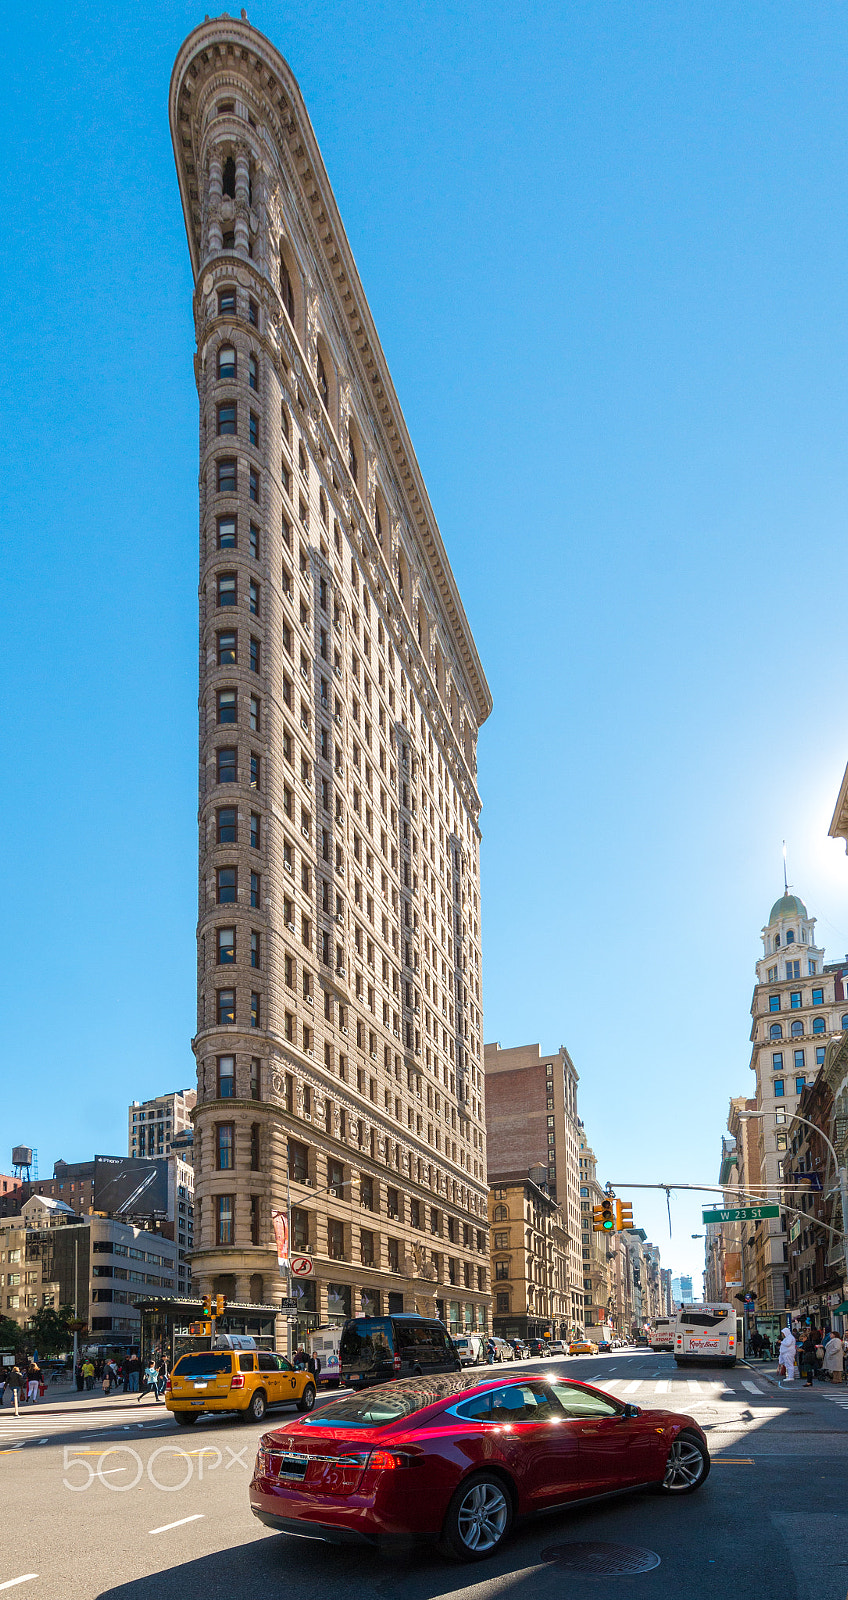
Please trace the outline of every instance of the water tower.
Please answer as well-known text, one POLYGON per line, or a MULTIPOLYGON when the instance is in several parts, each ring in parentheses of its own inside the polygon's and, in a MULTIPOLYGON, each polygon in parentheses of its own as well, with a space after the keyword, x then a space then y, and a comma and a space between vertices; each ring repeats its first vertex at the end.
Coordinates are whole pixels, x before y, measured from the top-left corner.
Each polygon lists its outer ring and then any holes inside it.
POLYGON ((31 1182, 33 1177, 37 1177, 37 1153, 33 1148, 21 1145, 12 1148, 13 1176, 25 1182, 31 1182))

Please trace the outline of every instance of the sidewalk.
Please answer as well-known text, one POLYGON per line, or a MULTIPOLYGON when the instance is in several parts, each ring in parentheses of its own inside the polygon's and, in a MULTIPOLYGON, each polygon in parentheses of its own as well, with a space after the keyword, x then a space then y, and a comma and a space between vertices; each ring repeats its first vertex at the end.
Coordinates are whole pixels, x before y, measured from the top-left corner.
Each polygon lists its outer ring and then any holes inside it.
MULTIPOLYGON (((803 1379, 797 1378, 788 1383, 778 1377, 778 1369, 776 1360, 757 1361, 747 1358, 737 1364, 744 1366, 764 1380, 773 1388, 780 1389, 782 1393, 802 1392, 807 1396, 810 1392, 806 1387, 803 1379)), ((817 1392, 829 1398, 835 1398, 847 1392, 845 1384, 836 1385, 816 1379, 813 1385, 813 1393, 817 1392)))
MULTIPOLYGON (((121 1390, 113 1391, 110 1396, 104 1396, 99 1386, 91 1391, 78 1392, 74 1383, 64 1385, 49 1386, 44 1398, 32 1404, 21 1405, 19 1414, 35 1416, 39 1414, 58 1415, 80 1410, 98 1412, 108 1409, 138 1407, 139 1393, 125 1393, 121 1390)), ((164 1396, 157 1402, 148 1393, 141 1404, 143 1409, 164 1408, 164 1396)), ((0 1407, 0 1415, 14 1413, 12 1403, 8 1401, 0 1407)))

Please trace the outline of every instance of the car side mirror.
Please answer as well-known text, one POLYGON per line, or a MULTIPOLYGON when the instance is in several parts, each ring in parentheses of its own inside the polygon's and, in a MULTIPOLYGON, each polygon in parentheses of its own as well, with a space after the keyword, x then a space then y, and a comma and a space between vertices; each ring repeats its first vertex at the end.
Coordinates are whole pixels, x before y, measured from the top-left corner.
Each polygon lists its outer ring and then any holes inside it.
POLYGON ((633 1418, 641 1415, 641 1409, 639 1406, 632 1404, 625 1404, 623 1408, 622 1416, 626 1418, 633 1418))

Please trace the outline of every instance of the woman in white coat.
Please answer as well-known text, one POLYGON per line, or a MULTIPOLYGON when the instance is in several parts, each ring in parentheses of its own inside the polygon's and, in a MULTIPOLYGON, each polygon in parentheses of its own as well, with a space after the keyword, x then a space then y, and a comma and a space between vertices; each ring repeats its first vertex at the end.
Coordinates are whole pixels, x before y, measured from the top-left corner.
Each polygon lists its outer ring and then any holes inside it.
POLYGON ((778 1364, 783 1367, 786 1382, 793 1381, 795 1376, 796 1342, 790 1326, 783 1329, 778 1355, 778 1364))
POLYGON ((844 1358, 842 1339, 832 1332, 825 1347, 824 1356, 824 1367, 830 1378, 830 1382, 840 1382, 842 1378, 844 1358))

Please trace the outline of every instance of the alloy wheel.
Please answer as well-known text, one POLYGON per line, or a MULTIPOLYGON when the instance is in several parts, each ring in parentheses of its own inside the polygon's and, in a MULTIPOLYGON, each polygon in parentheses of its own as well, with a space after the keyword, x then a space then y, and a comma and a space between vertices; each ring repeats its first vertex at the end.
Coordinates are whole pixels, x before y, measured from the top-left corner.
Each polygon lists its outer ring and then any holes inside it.
POLYGON ((666 1490, 680 1492, 696 1487, 704 1475, 704 1459, 702 1451, 695 1442, 684 1437, 676 1439, 670 1449, 663 1486, 666 1490))
POLYGON ((465 1496, 459 1506, 457 1516, 459 1537, 468 1550, 478 1553, 493 1549, 502 1539, 509 1517, 509 1508, 505 1492, 492 1481, 475 1484, 465 1496))

